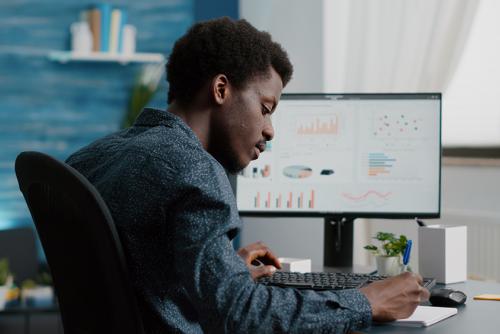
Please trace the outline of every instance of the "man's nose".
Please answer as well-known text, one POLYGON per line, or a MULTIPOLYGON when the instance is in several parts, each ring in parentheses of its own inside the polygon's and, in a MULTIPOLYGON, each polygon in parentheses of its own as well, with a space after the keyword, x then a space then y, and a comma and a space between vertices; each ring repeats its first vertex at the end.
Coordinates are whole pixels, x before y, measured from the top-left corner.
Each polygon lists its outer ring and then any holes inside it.
POLYGON ((270 117, 267 118, 262 134, 263 133, 264 138, 268 141, 272 140, 274 137, 274 129, 272 125, 272 122, 270 117))

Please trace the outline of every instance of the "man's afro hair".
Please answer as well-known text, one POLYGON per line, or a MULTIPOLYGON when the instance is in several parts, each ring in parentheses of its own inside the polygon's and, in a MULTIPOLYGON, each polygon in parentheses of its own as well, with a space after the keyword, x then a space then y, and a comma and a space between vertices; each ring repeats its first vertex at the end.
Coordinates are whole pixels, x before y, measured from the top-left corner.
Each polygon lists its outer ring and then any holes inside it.
POLYGON ((269 33, 258 30, 245 20, 233 20, 227 17, 216 19, 198 23, 191 27, 188 32, 175 43, 173 50, 166 65, 167 77, 169 84, 168 100, 169 104, 175 100, 184 105, 188 104, 208 81, 218 74, 223 74, 227 76, 230 83, 237 88, 241 88, 250 80, 259 75, 267 75, 270 65, 278 73, 284 86, 290 81, 293 71, 293 67, 286 53, 280 45, 272 40, 269 33))

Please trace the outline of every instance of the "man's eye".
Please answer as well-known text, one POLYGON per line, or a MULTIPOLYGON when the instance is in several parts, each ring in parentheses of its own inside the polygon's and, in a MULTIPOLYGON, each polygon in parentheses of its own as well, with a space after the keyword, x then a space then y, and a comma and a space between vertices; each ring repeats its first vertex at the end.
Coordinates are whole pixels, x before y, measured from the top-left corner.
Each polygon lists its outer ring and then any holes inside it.
POLYGON ((264 105, 262 105, 262 113, 263 115, 270 114, 270 110, 264 105))

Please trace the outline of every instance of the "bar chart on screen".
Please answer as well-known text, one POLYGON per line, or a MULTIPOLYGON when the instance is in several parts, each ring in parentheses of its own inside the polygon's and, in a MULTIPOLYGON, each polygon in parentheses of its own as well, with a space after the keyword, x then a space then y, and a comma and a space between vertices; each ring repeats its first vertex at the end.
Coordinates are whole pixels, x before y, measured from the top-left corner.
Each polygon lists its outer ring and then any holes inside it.
POLYGON ((338 124, 338 115, 330 116, 330 115, 326 117, 315 117, 313 121, 298 120, 297 125, 296 134, 300 136, 323 135, 337 135, 339 127, 338 124))
POLYGON ((368 175, 371 176, 388 175, 393 167, 396 159, 391 157, 384 153, 380 152, 373 153, 368 153, 368 175))
POLYGON ((254 194, 253 201, 253 207, 261 209, 314 209, 316 204, 316 194, 315 190, 310 190, 308 191, 296 191, 280 192, 262 191, 258 191, 254 194))
POLYGON ((384 151, 380 150, 374 150, 371 152, 364 153, 364 167, 360 169, 360 179, 367 181, 393 181, 398 183, 403 182, 421 182, 424 171, 420 168, 419 159, 424 159, 424 154, 413 149, 399 149, 397 150, 388 150, 384 151))

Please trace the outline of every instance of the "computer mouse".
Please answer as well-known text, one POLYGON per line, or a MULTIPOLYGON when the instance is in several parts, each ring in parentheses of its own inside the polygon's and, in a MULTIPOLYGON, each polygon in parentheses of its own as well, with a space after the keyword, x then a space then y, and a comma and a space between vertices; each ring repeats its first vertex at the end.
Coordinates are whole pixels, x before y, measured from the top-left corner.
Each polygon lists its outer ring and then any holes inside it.
POLYGON ((433 306, 451 307, 455 307, 464 304, 467 298, 467 296, 461 291, 450 289, 441 288, 443 289, 433 289, 430 296, 429 301, 433 306))

